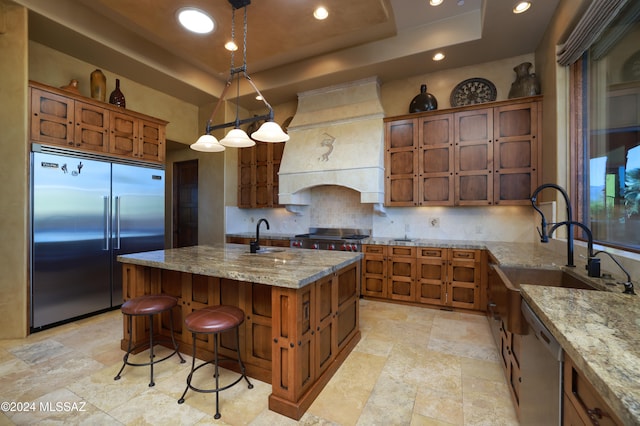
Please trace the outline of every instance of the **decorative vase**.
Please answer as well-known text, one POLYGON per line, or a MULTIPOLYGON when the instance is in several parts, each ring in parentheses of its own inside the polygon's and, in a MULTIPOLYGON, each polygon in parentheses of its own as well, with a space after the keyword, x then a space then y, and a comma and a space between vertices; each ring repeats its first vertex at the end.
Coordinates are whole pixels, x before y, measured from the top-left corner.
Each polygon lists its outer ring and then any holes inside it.
POLYGON ((121 92, 120 87, 120 80, 116 78, 116 86, 113 92, 110 94, 109 103, 113 104, 119 107, 125 108, 126 107, 126 103, 124 94, 121 92))
POLYGON ((433 110, 437 110, 437 101, 435 97, 431 94, 427 92, 427 85, 422 83, 420 94, 414 97, 409 106, 409 112, 412 113, 433 110))
POLYGON ((535 73, 530 73, 529 70, 531 68, 532 64, 528 62, 524 62, 513 68, 516 73, 516 79, 512 84, 508 96, 509 99, 514 98, 538 95, 541 91, 539 81, 535 73))
POLYGON ((78 80, 74 79, 71 79, 68 85, 59 87, 62 88, 60 89, 67 91, 80 95, 80 92, 78 86, 78 80))
POLYGON ((90 78, 91 98, 99 100, 104 102, 106 98, 106 78, 100 69, 96 69, 91 73, 90 78))

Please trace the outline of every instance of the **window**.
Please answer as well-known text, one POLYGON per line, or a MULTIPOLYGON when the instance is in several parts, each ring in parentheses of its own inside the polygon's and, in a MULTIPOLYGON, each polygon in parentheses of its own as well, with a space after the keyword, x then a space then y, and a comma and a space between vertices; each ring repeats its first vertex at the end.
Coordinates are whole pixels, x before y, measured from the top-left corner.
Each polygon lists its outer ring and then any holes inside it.
POLYGON ((625 8, 607 27, 584 55, 581 64, 582 93, 574 98, 582 103, 582 122, 577 125, 581 128, 582 140, 578 142, 578 159, 581 193, 580 220, 591 228, 595 241, 602 244, 640 251, 640 2, 632 1, 625 8))

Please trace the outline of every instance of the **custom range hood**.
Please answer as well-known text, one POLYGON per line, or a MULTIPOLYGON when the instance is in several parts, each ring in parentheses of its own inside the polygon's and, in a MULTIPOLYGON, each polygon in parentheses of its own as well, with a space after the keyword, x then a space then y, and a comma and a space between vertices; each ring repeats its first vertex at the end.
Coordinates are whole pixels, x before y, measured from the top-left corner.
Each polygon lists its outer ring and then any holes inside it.
POLYGON ((378 79, 374 77, 320 89, 299 93, 297 111, 288 129, 290 140, 286 142, 279 172, 279 202, 293 212, 299 212, 301 206, 311 204, 310 188, 322 185, 335 185, 347 187, 360 192, 361 203, 371 203, 377 212, 383 214, 384 190, 384 114, 379 94, 380 89, 378 79))

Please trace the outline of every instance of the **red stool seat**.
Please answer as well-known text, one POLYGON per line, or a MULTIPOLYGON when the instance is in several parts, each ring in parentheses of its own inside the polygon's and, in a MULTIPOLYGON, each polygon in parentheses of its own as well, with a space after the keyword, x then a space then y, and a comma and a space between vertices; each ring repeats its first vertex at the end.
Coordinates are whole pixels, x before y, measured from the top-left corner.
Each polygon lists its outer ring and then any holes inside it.
POLYGON ((152 315, 161 313, 174 307, 177 305, 177 299, 173 297, 165 295, 147 295, 131 299, 127 301, 120 307, 123 314, 136 316, 139 315, 152 315))
POLYGON ((203 308, 193 312, 185 317, 185 325, 189 331, 197 333, 217 333, 232 329, 242 324, 244 320, 244 312, 237 307, 224 305, 219 305, 203 308))

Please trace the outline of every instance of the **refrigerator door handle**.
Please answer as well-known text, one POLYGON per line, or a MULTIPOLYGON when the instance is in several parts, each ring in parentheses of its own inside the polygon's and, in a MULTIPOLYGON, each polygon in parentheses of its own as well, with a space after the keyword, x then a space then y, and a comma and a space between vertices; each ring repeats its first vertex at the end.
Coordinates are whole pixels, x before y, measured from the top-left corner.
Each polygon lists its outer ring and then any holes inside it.
POLYGON ((120 232, 121 228, 120 224, 120 207, 121 197, 116 195, 115 200, 115 206, 116 236, 116 245, 113 249, 119 250, 121 247, 120 232))
POLYGON ((103 206, 104 229, 104 242, 103 251, 110 251, 110 236, 111 232, 110 227, 110 217, 109 213, 110 201, 110 196, 103 196, 103 200, 104 208, 103 206))

